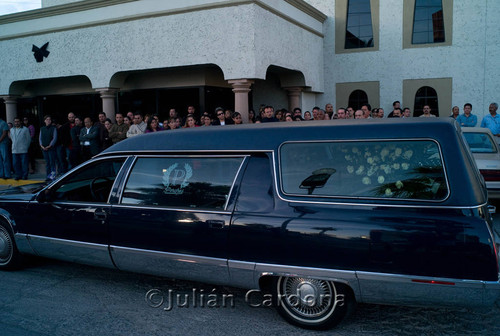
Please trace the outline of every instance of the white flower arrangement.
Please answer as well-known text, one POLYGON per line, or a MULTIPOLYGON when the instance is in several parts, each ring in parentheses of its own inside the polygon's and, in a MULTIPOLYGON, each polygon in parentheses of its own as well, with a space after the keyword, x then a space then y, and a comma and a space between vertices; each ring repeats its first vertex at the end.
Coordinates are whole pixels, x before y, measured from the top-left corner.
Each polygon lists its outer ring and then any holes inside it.
POLYGON ((350 166, 347 166, 347 170, 349 174, 352 174, 354 171, 354 167, 352 165, 348 165, 350 166))
POLYGON ((365 169, 364 165, 360 165, 356 171, 356 175, 360 175, 364 173, 365 169))
POLYGON ((394 163, 392 166, 393 169, 398 170, 400 169, 400 164, 398 163, 394 163))
POLYGON ((372 166, 368 169, 367 174, 369 176, 371 176, 375 174, 378 170, 378 166, 372 166))
POLYGON ((380 185, 381 184, 385 182, 385 177, 381 175, 379 177, 378 175, 377 181, 380 185))
POLYGON ((371 179, 368 177, 363 177, 362 182, 364 185, 368 185, 371 184, 371 179))
POLYGON ((401 166, 403 170, 408 170, 410 166, 409 163, 405 163, 407 162, 403 163, 402 162, 401 166))
POLYGON ((408 160, 413 156, 413 152, 412 150, 408 150, 403 153, 403 158, 408 160))
POLYGON ((400 189, 405 185, 399 180, 398 180, 395 185, 396 185, 397 188, 400 189))
POLYGON ((386 188, 385 193, 385 195, 389 197, 393 195, 393 193, 391 189, 390 188, 386 188))

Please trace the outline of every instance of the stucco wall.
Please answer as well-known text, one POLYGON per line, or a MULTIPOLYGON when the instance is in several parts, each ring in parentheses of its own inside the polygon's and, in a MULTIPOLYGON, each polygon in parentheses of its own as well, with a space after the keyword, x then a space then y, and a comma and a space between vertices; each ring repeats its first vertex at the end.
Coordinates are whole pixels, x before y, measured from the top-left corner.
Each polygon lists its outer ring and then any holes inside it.
MULTIPOLYGON (((335 101, 335 82, 380 81, 380 102, 386 111, 391 111, 393 100, 402 100, 403 80, 408 79, 437 78, 453 77, 452 104, 462 107, 465 102, 473 103, 473 112, 481 117, 488 113, 489 102, 500 100, 500 68, 497 63, 500 58, 500 25, 494 19, 500 8, 500 1, 479 1, 453 0, 453 37, 452 46, 448 47, 402 49, 403 29, 403 0, 389 0, 381 1, 380 12, 380 51, 343 54, 335 55, 335 32, 334 27, 335 3, 328 0, 305 0, 329 16, 324 25, 324 54, 325 94, 317 96, 317 103, 321 106, 330 101, 335 101)), ((401 102, 404 104, 413 105, 413 102, 401 102)), ((449 111, 443 111, 442 116, 449 111)))
POLYGON ((46 7, 58 5, 71 3, 81 1, 83 0, 42 0, 41 3, 42 7, 46 7))
MULTIPOLYGON (((0 78, 0 94, 9 94, 9 87, 13 81, 81 75, 88 77, 94 88, 108 87, 113 74, 124 71, 150 69, 201 64, 215 64, 222 69, 225 79, 254 78, 265 78, 268 65, 274 64, 298 70, 305 74, 308 84, 315 90, 322 90, 322 38, 255 4, 241 4, 237 6, 218 7, 200 10, 195 9, 170 15, 163 15, 107 24, 97 23, 93 26, 71 28, 69 20, 85 17, 86 13, 73 13, 35 20, 26 24, 42 24, 47 30, 53 25, 65 30, 30 36, 0 40, 0 58, 3 62, 3 69, 0 78), (50 56, 41 63, 36 63, 31 52, 32 43, 41 47, 45 42, 49 42, 50 56), (60 21, 66 21, 65 26, 60 26, 60 21)), ((92 10, 93 18, 105 19, 108 8, 92 10)), ((131 6, 141 6, 141 1, 116 6, 115 10, 126 8, 133 13, 131 6)), ((20 27, 19 22, 6 26, 5 34, 14 34, 16 30, 11 27, 20 27)), ((150 5, 151 0, 142 2, 150 5)))

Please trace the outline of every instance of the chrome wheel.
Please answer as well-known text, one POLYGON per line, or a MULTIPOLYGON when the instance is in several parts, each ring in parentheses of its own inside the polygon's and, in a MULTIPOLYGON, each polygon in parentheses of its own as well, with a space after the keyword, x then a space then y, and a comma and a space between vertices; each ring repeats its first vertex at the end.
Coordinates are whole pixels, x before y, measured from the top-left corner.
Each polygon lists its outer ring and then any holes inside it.
POLYGON ((318 329, 327 329, 337 324, 343 319, 353 302, 350 295, 348 295, 347 286, 324 280, 299 277, 280 277, 276 279, 275 288, 276 302, 278 311, 285 319, 294 324, 305 328, 318 329))
POLYGON ((12 259, 14 252, 14 244, 12 240, 11 236, 7 230, 4 226, 0 225, 0 266, 8 266, 10 262, 12 259))

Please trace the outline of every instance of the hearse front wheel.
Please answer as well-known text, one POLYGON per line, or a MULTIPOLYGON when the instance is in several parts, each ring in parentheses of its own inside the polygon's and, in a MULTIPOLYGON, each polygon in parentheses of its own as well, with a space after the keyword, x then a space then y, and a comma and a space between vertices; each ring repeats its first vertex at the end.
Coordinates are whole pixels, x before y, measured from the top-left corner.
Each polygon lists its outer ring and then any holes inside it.
POLYGON ((12 269, 16 268, 19 264, 19 253, 15 244, 12 233, 7 225, 1 222, 0 223, 0 269, 12 269))
POLYGON ((342 284, 332 282, 323 280, 298 277, 283 277, 276 278, 274 286, 275 303, 281 316, 291 323, 304 328, 325 330, 338 324, 354 306, 354 300, 347 286, 342 284))

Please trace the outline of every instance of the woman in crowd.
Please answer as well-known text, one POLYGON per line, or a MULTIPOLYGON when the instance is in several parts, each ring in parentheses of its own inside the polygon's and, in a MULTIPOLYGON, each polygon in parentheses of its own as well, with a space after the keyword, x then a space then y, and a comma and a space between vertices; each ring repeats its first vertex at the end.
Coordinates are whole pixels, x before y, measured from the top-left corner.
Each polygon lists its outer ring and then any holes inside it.
POLYGON ((253 110, 249 110, 249 123, 255 123, 255 111, 253 110))
POLYGON ((105 122, 104 123, 105 128, 103 136, 103 142, 102 146, 103 150, 109 147, 113 144, 112 141, 112 140, 109 135, 109 133, 113 124, 109 118, 106 118, 105 122))
POLYGON ((203 127, 208 126, 212 126, 212 120, 209 114, 205 112, 202 116, 201 118, 202 124, 201 126, 203 127))
POLYGON ((283 121, 283 114, 282 110, 277 110, 275 114, 275 118, 279 120, 279 121, 283 121))
POLYGON ((189 115, 186 117, 186 121, 184 127, 185 128, 191 128, 198 127, 195 122, 193 115, 189 115))
POLYGON ((159 125, 159 121, 157 118, 153 117, 152 117, 150 118, 149 119, 146 128, 145 133, 149 133, 156 132, 163 130, 159 125))
POLYGON ((311 120, 311 115, 310 111, 305 111, 304 114, 304 120, 306 121, 311 120))
POLYGON ((131 120, 129 116, 124 116, 124 123, 128 125, 130 128, 131 122, 131 120))
POLYGON ((241 114, 238 112, 234 112, 232 116, 232 120, 234 121, 234 124, 241 124, 243 123, 241 114))

